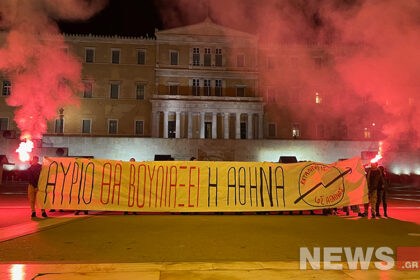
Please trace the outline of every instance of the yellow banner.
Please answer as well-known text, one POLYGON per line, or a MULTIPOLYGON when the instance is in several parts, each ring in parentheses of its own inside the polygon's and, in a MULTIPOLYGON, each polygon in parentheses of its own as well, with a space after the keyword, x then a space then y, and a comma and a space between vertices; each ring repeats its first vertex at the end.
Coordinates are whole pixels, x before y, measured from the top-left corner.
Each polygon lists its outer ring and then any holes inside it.
POLYGON ((214 162, 180 161, 129 162, 95 159, 67 158, 44 158, 42 170, 39 181, 36 204, 39 208, 52 209, 102 210, 111 211, 168 212, 259 211, 305 210, 339 207, 365 203, 369 200, 364 170, 359 158, 355 158, 330 164, 307 162, 288 164, 249 162, 214 162))

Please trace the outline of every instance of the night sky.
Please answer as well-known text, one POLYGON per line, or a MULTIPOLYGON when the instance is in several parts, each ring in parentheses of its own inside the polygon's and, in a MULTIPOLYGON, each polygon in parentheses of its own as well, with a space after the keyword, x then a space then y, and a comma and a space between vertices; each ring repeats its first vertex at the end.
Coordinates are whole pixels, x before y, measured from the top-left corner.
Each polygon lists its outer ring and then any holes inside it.
POLYGON ((162 29, 162 23, 160 17, 159 11, 154 0, 109 0, 108 6, 95 16, 88 20, 83 22, 59 22, 58 24, 61 31, 65 33, 78 34, 89 34, 112 35, 135 36, 144 36, 147 34, 151 35, 154 34, 154 29, 157 28, 162 29))

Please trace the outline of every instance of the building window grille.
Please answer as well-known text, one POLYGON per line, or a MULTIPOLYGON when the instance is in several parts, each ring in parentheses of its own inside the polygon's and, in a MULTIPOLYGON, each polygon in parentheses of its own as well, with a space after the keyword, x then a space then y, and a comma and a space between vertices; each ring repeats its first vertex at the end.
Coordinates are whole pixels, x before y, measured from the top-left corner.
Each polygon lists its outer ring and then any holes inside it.
POLYGON ((113 99, 118 99, 119 97, 119 93, 120 85, 118 84, 111 84, 110 87, 110 98, 113 99))
POLYGON ((211 96, 211 85, 210 80, 204 80, 204 96, 211 96))
POLYGON ((222 80, 215 80, 215 96, 222 96, 222 80))
POLYGON ((82 121, 82 133, 85 134, 90 134, 91 132, 91 120, 87 119, 83 120, 82 121))
POLYGON ((136 84, 136 99, 139 100, 144 100, 145 96, 145 85, 141 84, 136 84))
POLYGON ((192 95, 195 96, 199 96, 200 94, 200 90, 199 79, 193 79, 192 90, 192 95))
POLYGON ((204 57, 204 66, 211 66, 211 50, 212 49, 208 48, 203 49, 205 50, 204 57))
POLYGON ((118 120, 109 120, 108 125, 108 133, 111 134, 117 134, 118 132, 118 120))
POLYGON ((144 50, 139 50, 137 53, 137 63, 140 65, 145 65, 145 62, 146 54, 144 50))
POLYGON ((200 52, 199 48, 193 48, 193 66, 199 66, 200 64, 200 52))
POLYGON ((5 96, 9 96, 11 93, 11 82, 7 80, 3 80, 2 89, 2 95, 5 96))

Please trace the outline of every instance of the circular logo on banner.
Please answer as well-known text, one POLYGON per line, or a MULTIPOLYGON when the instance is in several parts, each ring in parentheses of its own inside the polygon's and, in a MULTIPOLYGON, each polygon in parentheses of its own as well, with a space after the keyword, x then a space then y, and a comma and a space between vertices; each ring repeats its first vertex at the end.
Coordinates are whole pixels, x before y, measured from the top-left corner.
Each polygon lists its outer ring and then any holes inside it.
POLYGON ((344 180, 344 175, 348 173, 348 171, 342 173, 338 168, 318 163, 313 163, 302 169, 299 178, 299 191, 300 197, 295 201, 295 205, 298 201, 302 200, 307 204, 314 207, 328 207, 336 205, 343 199, 345 191, 344 180))

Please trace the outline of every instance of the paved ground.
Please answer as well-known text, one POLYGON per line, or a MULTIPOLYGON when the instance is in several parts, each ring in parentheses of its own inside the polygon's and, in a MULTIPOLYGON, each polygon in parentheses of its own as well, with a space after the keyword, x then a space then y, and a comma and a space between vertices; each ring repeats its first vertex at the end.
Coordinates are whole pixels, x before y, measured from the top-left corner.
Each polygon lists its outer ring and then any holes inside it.
POLYGON ((387 246, 392 248, 420 246, 419 188, 397 186, 391 193, 389 219, 371 219, 341 216, 279 215, 123 215, 102 212, 87 216, 75 216, 70 212, 50 214, 55 218, 28 220, 29 211, 24 194, 13 194, 9 191, 0 195, 0 279, 191 279, 284 279, 292 277, 303 279, 318 277, 325 279, 420 279, 420 273, 391 270, 384 272, 376 270, 364 271, 300 271, 298 263, 299 257, 299 247, 327 247, 336 246, 357 247, 374 247, 387 246))

